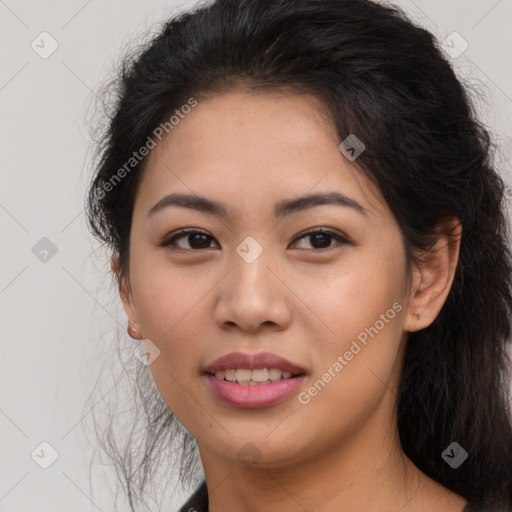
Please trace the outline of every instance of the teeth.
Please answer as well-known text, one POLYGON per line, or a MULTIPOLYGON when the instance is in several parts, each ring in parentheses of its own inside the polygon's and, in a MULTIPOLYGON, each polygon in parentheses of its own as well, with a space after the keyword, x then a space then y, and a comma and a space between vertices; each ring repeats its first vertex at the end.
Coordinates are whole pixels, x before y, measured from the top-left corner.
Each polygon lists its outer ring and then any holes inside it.
POLYGON ((243 383, 247 382, 251 380, 251 377, 252 371, 248 369, 237 369, 236 372, 236 379, 239 383, 243 383))
POLYGON ((217 371, 214 375, 218 378, 242 385, 253 385, 266 384, 277 381, 290 378, 292 374, 287 371, 283 371, 277 368, 261 368, 253 370, 245 369, 230 369, 223 371, 217 371))
POLYGON ((252 370, 252 375, 250 380, 254 381, 255 382, 265 382, 270 379, 269 378, 269 373, 268 369, 264 368, 260 369, 256 369, 252 370))
POLYGON ((231 382, 235 382, 236 380, 236 370, 232 369, 230 369, 223 372, 216 372, 224 374, 220 377, 218 378, 223 378, 231 382))
POLYGON ((275 368, 271 368, 269 372, 269 377, 271 381, 275 381, 280 379, 281 377, 281 370, 275 368))

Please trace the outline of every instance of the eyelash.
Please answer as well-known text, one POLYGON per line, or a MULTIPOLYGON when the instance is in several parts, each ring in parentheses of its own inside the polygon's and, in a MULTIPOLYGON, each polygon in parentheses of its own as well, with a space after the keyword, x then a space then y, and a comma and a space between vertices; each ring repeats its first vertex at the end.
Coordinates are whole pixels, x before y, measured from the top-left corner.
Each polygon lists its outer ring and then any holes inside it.
MULTIPOLYGON (((176 232, 169 238, 164 239, 159 245, 162 247, 169 247, 175 244, 176 241, 189 235, 196 234, 202 234, 213 240, 215 239, 205 231, 193 228, 185 228, 176 232)), ((321 234, 327 235, 329 236, 341 244, 350 244, 348 238, 341 234, 337 233, 325 228, 314 228, 297 236, 293 241, 294 242, 306 237, 321 234)), ((199 252, 202 249, 184 249, 180 247, 176 249, 171 249, 171 250, 199 252)), ((319 249, 313 248, 312 250, 316 252, 326 252, 332 250, 332 247, 319 249)), ((210 249, 209 247, 205 249, 210 249)))

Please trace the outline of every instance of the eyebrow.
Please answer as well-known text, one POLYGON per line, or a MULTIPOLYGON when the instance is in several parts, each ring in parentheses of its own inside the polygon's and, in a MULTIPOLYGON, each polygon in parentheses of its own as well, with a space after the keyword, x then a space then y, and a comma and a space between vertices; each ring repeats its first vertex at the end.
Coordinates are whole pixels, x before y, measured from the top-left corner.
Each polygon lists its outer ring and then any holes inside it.
MULTIPOLYGON (((338 192, 331 192, 327 193, 322 193, 312 194, 278 202, 274 208, 274 213, 275 217, 279 218, 315 207, 323 205, 336 205, 351 208, 362 214, 367 215, 367 209, 365 208, 354 199, 338 192)), ((205 197, 196 195, 182 194, 174 193, 166 196, 159 200, 148 212, 148 217, 152 216, 158 212, 170 207, 179 207, 191 209, 213 215, 218 217, 225 218, 229 216, 229 209, 223 204, 205 197)))

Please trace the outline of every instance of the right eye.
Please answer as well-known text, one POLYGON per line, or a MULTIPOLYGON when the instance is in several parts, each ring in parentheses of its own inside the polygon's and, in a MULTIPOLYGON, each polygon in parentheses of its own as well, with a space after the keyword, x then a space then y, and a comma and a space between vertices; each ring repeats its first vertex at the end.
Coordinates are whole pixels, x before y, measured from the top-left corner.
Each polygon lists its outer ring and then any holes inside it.
POLYGON ((187 229, 182 229, 177 232, 174 232, 171 237, 167 237, 158 245, 169 248, 174 251, 173 247, 177 247, 180 250, 190 250, 194 251, 202 249, 208 249, 209 244, 214 238, 205 231, 196 229, 187 229), (189 245, 188 247, 177 244, 177 240, 185 239, 189 245))

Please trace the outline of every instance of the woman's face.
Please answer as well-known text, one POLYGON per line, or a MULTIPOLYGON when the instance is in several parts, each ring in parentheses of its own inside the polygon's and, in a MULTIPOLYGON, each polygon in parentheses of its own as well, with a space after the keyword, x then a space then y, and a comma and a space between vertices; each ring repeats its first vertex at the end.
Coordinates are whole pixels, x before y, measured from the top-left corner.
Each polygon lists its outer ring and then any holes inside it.
POLYGON ((239 464, 251 457, 261 466, 272 467, 312 457, 363 432, 371 443, 393 429, 393 409, 409 313, 405 255, 402 235, 390 211, 376 187, 339 151, 339 141, 321 103, 311 96, 250 95, 235 93, 200 101, 152 150, 135 202, 130 243, 130 291, 122 293, 125 310, 160 353, 150 366, 156 385, 171 410, 198 441, 202 453, 239 464), (286 377, 285 381, 266 384, 238 384, 204 373, 217 358, 235 352, 249 356, 246 362, 229 359, 224 377, 263 381, 286 377), (151 209, 171 193, 192 196, 216 203, 219 209, 181 206, 168 201, 166 207, 151 209), (286 364, 276 360, 250 361, 250 356, 270 352, 292 364, 300 378, 281 373, 286 364), (340 201, 306 200, 310 196, 336 194, 340 201), (167 246, 162 246, 184 228, 198 233, 179 236, 167 246), (264 367, 278 369, 265 374, 264 367))

